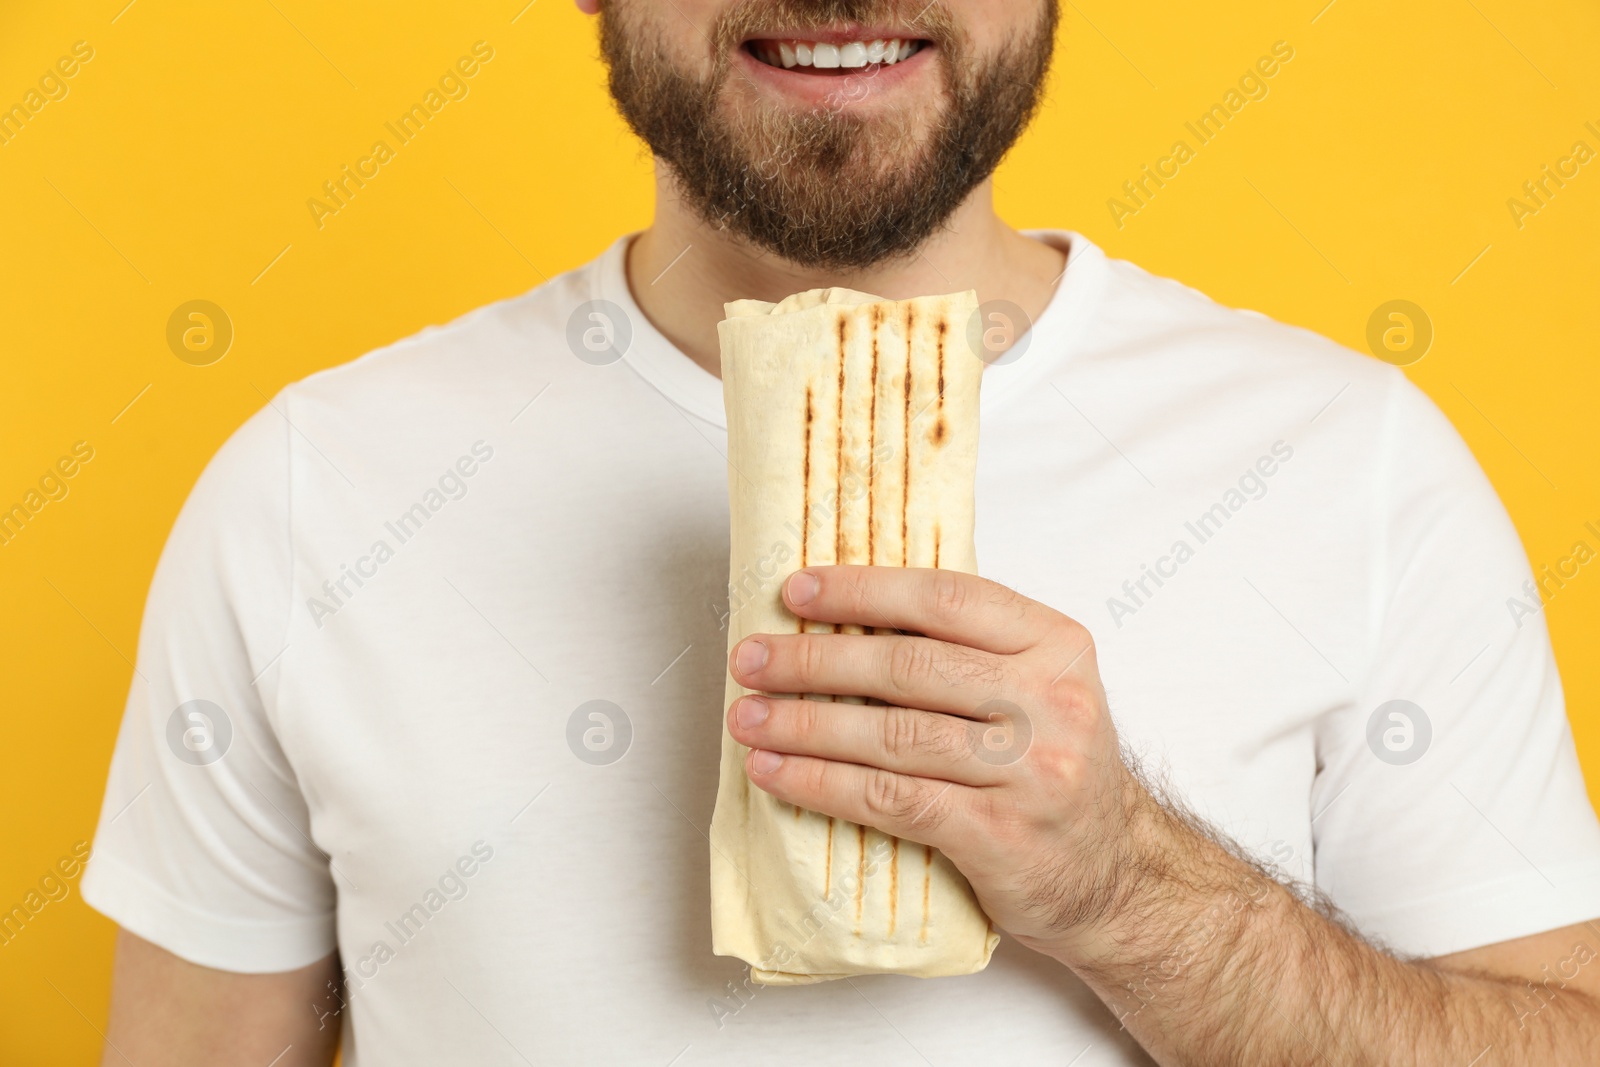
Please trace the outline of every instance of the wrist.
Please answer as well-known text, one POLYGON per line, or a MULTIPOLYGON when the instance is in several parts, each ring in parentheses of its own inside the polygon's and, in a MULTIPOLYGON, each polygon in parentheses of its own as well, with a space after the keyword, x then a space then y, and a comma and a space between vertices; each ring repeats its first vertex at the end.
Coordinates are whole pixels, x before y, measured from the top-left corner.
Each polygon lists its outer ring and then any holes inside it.
POLYGON ((1292 901, 1287 889, 1258 868, 1232 854, 1189 817, 1165 805, 1130 771, 1123 793, 1119 824, 1097 870, 1097 881, 1073 922, 1064 924, 1060 936, 1042 950, 1083 976, 1125 977, 1127 973, 1162 974, 1196 970, 1208 957, 1231 950, 1254 915, 1279 900, 1292 901))
POLYGON ((1087 964, 1113 950, 1121 934, 1149 897, 1157 895, 1168 881, 1179 846, 1170 816, 1133 771, 1119 764, 1117 781, 1101 795, 1111 799, 1097 804, 1092 812, 1080 812, 1083 823, 1065 846, 1073 852, 1057 879, 1061 891, 1043 935, 1018 938, 1022 943, 1071 967, 1087 964))

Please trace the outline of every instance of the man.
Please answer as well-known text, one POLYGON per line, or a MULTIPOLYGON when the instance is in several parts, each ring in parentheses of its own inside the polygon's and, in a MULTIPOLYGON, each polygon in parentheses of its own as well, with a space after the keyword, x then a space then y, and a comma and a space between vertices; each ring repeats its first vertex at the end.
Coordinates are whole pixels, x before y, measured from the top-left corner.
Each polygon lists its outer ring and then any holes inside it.
POLYGON ((579 0, 599 23, 618 106, 658 157, 659 217, 588 268, 285 389, 217 454, 178 521, 154 582, 85 897, 121 925, 106 1063, 325 1064, 341 1031, 345 1063, 573 1063, 1594 1064, 1600 1042, 1600 829, 1586 800, 1543 621, 1505 616, 1529 569, 1494 493, 1442 416, 1396 370, 1110 260, 1078 234, 1013 232, 993 214, 988 176, 1036 105, 1057 17, 1041 0, 673 0, 579 0), (805 618, 899 628, 902 636, 758 635, 725 656, 726 474, 715 330, 723 302, 840 284, 894 298, 975 288, 1001 341, 985 358, 977 547, 986 580, 936 571, 814 567, 786 581, 784 602, 805 618), (768 990, 710 951, 706 831, 715 788, 723 672, 755 690, 877 696, 885 707, 748 699, 724 711, 754 784, 781 799, 939 847, 962 870, 1005 939, 984 973, 925 982, 891 975, 768 990), (1032 739, 1014 763, 976 759, 974 709, 996 698, 1019 707, 1032 739))

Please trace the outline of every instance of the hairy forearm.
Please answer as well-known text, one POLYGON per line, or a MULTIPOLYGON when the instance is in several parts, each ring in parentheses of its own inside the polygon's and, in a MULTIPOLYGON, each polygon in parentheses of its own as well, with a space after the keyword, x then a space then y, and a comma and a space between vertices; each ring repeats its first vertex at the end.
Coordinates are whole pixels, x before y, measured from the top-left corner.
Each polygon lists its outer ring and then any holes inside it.
MULTIPOLYGON (((1425 962, 1405 962, 1366 943, 1320 902, 1281 883, 1173 808, 1160 804, 1146 792, 1136 802, 1126 831, 1136 845, 1115 850, 1117 868, 1088 915, 1071 916, 1061 943, 1044 948, 1083 978, 1159 1063, 1186 1067, 1312 1064, 1538 1065, 1594 1064, 1600 1044, 1600 1002, 1565 985, 1556 959, 1538 981, 1449 972, 1425 962)), ((1593 958, 1586 945, 1568 967, 1593 958)))

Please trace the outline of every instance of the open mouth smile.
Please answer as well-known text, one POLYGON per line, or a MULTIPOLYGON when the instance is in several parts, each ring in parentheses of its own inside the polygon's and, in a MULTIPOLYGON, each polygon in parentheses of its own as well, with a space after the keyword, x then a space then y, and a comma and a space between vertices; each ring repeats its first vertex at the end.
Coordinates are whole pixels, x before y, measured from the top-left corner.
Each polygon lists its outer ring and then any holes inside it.
POLYGON ((814 38, 797 37, 752 39, 744 43, 743 48, 758 61, 768 66, 804 74, 835 75, 891 67, 910 58, 928 45, 927 41, 910 37, 834 38, 820 35, 814 38))
POLYGON ((844 24, 801 29, 789 27, 749 35, 739 45, 736 58, 751 84, 772 98, 839 111, 912 104, 920 93, 935 93, 939 87, 935 73, 942 49, 935 40, 909 32, 910 26, 844 24))

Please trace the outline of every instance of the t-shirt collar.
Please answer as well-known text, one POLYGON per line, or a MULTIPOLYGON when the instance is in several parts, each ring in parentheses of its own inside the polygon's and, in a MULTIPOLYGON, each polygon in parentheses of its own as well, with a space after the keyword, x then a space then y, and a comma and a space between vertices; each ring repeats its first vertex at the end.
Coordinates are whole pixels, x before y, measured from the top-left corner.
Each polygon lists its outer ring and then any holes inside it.
MULTIPOLYGON (((1050 244, 1067 253, 1067 265, 1047 305, 1024 339, 1027 347, 1019 358, 989 366, 983 376, 981 407, 986 414, 1059 370, 1085 339, 1086 327, 1109 272, 1104 252, 1078 232, 1062 230, 1024 230, 1025 235, 1050 244)), ((626 254, 635 232, 619 237, 594 263, 590 298, 609 301, 621 308, 631 328, 631 341, 622 358, 644 380, 687 413, 725 430, 726 420, 720 381, 669 342, 639 309, 626 279, 626 254)))

